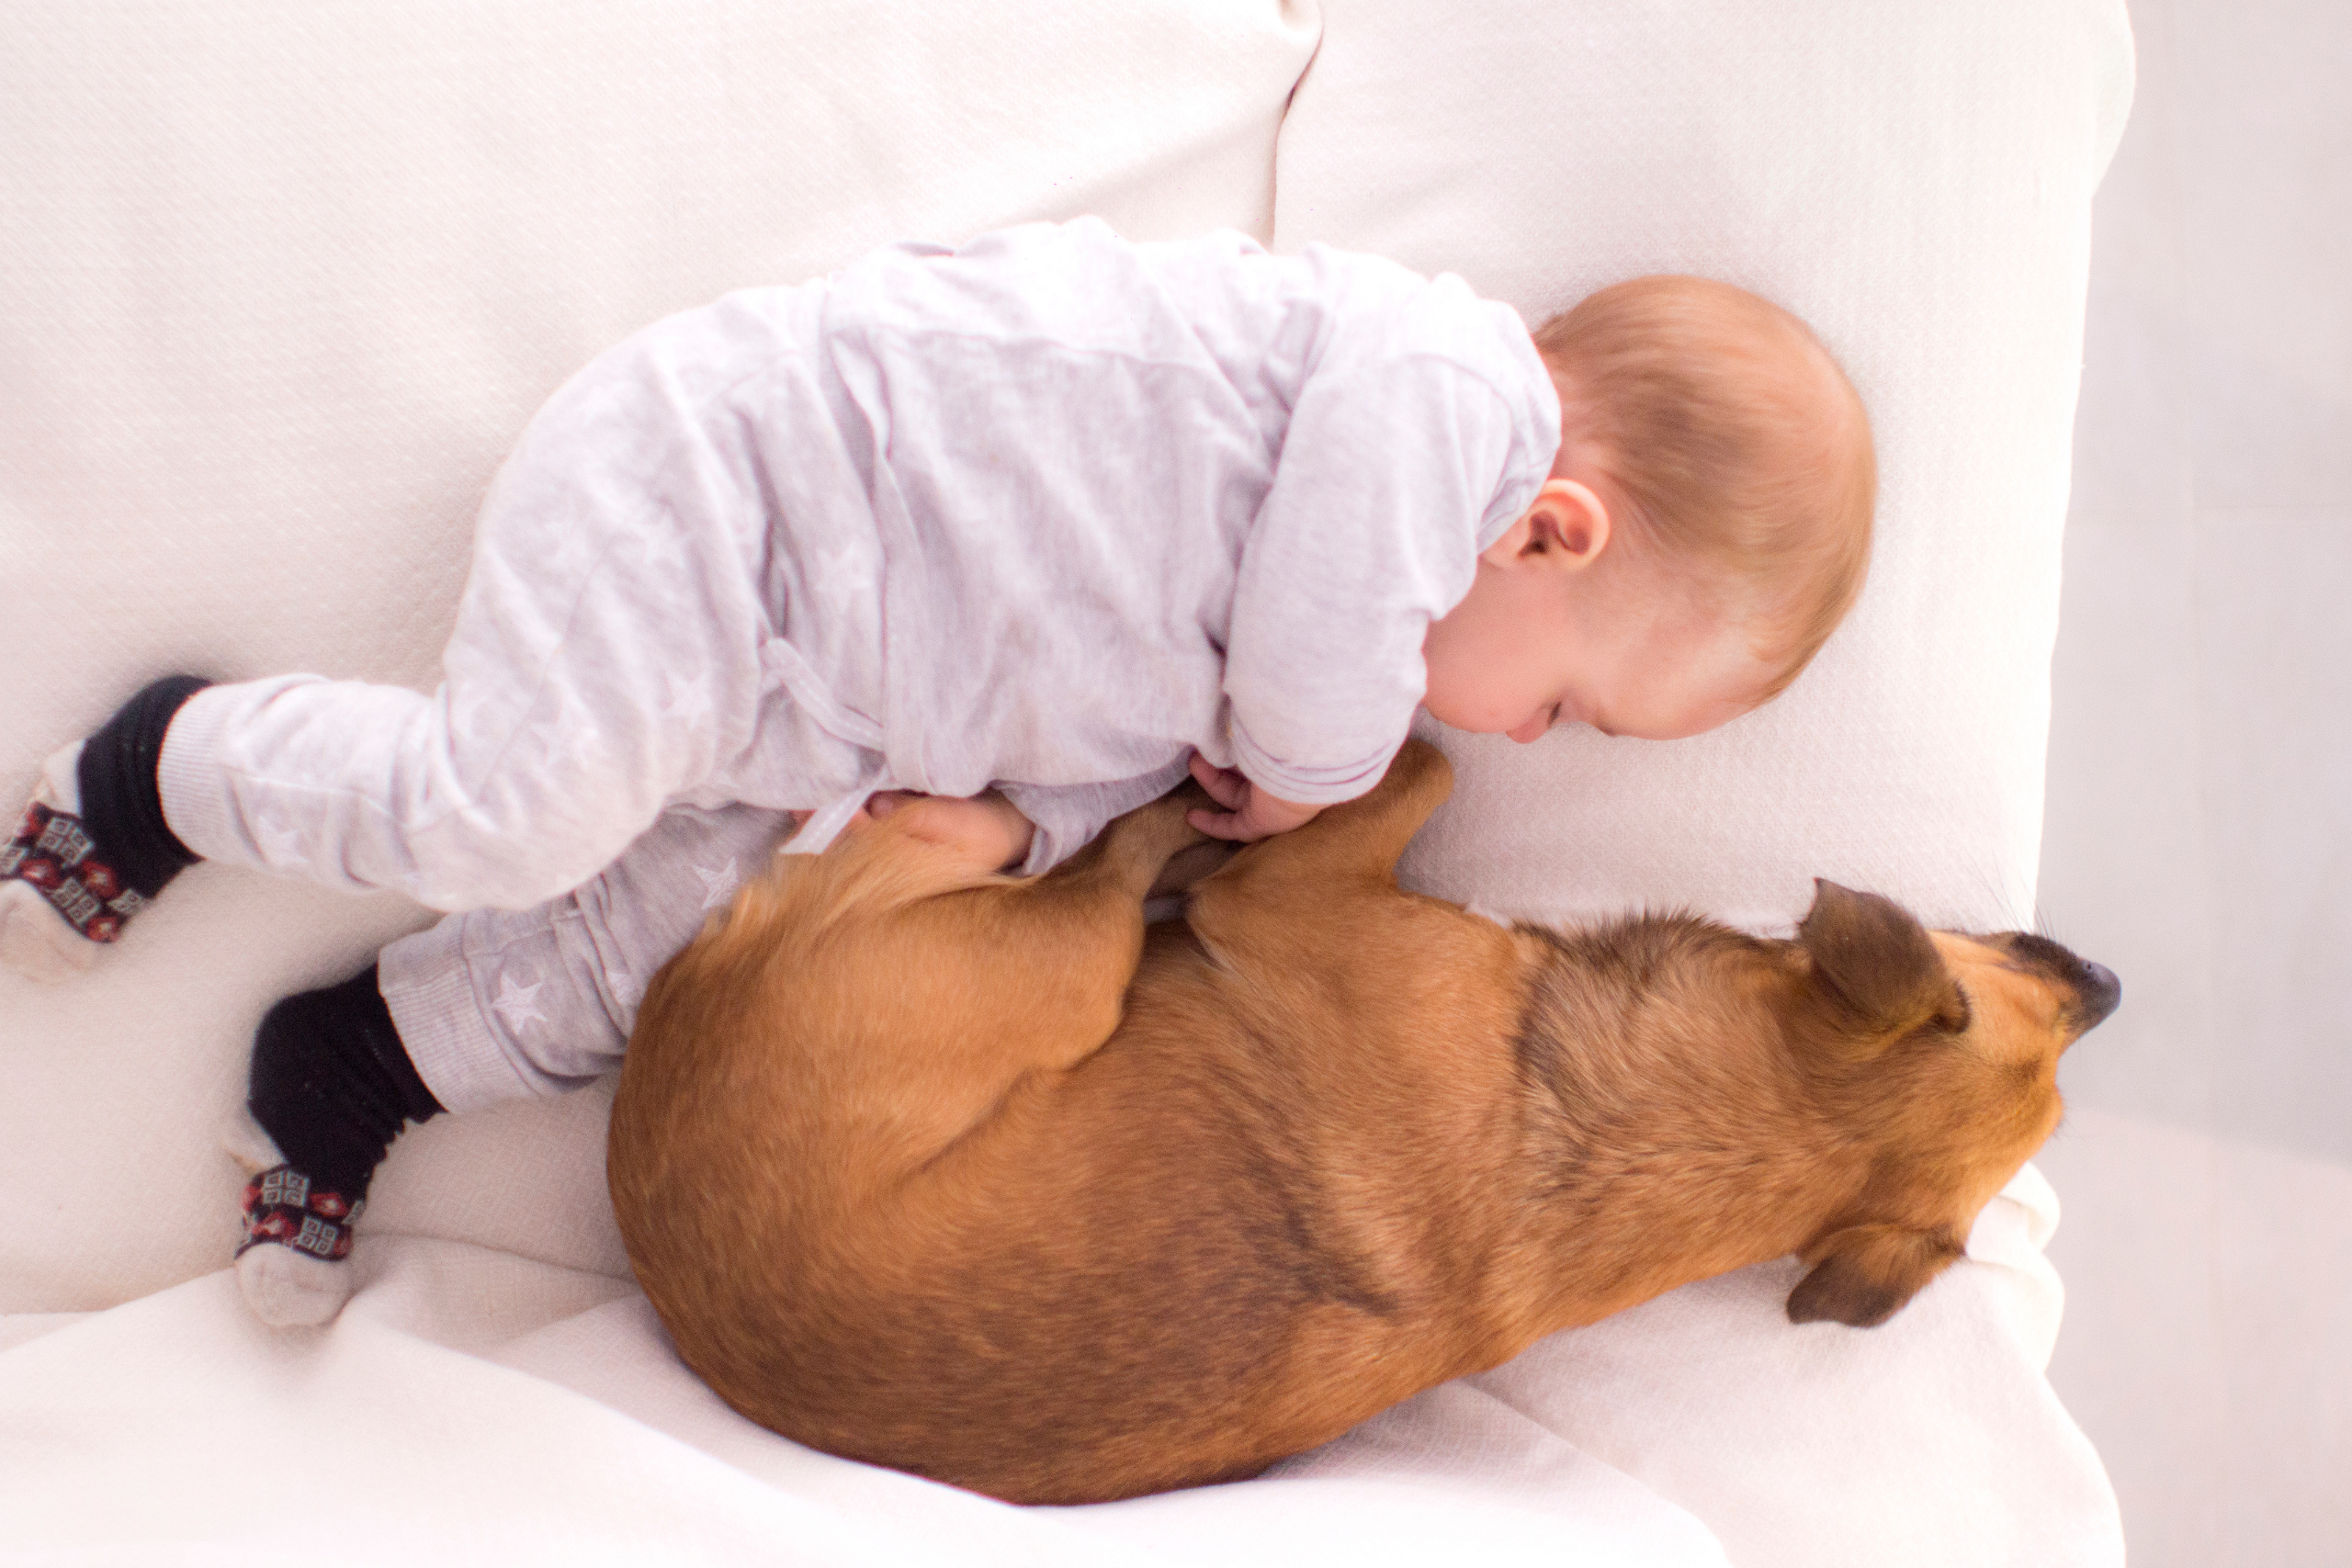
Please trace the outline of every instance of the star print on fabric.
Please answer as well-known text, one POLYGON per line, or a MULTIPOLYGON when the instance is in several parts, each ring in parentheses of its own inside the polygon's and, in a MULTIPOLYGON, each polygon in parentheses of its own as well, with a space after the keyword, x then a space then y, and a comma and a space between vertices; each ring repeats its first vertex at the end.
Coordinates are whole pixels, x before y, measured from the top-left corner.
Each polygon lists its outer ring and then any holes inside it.
POLYGON ((870 590, 872 572, 864 552, 848 546, 827 546, 816 550, 811 583, 819 599, 836 605, 858 598, 870 590))
POLYGON ((740 880, 737 859, 731 856, 721 868, 714 869, 699 866, 694 868, 696 875, 704 882, 707 895, 702 908, 707 910, 725 902, 734 890, 740 880))
POLYGON ((471 693, 458 704, 451 704, 449 710, 449 726, 452 736, 469 741, 479 740, 482 736, 482 724, 487 713, 493 705, 493 699, 485 694, 471 693))
POLYGON ((691 728, 715 713, 706 676, 697 676, 687 679, 672 672, 668 677, 669 700, 662 711, 665 717, 678 720, 691 728))
POLYGON ((309 857, 303 852, 301 833, 282 818, 273 815, 261 818, 255 824, 255 836, 266 861, 275 866, 297 866, 308 863, 309 857))
POLYGON ((599 535, 594 512, 575 499, 550 530, 552 536, 548 557, 549 563, 560 571, 567 574, 585 567, 593 567, 601 555, 599 535))
POLYGON ((538 1008, 535 999, 546 983, 519 984, 511 974, 500 976, 500 992, 491 1005, 510 1032, 519 1035, 526 1023, 547 1023, 548 1018, 538 1008))
POLYGON ((650 567, 682 567, 684 558, 684 544, 674 519, 665 513, 657 525, 634 535, 633 542, 644 563, 650 567))
POLYGON ((546 756, 551 760, 575 760, 600 745, 601 734, 592 720, 589 710, 570 692, 559 694, 554 711, 528 727, 546 756))
POLYGON ((624 1008, 635 1009, 642 999, 645 989, 644 983, 632 974, 615 972, 608 976, 608 984, 616 1001, 624 1008))

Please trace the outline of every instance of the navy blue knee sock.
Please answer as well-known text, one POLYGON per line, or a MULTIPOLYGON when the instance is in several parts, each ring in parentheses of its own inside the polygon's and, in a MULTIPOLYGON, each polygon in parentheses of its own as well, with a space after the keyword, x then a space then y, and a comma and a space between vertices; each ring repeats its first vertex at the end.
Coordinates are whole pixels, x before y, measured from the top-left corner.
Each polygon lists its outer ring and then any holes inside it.
POLYGON ((443 1111, 412 1065, 379 989, 377 968, 373 965, 343 984, 287 998, 268 1010, 257 1030, 249 1075, 248 1108, 295 1170, 355 1204, 361 1201, 391 1141, 408 1122, 425 1121, 443 1111))

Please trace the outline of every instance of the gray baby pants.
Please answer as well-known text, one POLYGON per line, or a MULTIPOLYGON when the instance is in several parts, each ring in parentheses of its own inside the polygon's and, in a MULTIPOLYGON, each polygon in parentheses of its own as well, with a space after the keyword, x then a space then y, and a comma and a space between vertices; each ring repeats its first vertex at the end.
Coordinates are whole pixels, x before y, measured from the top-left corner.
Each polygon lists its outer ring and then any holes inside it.
POLYGON ((769 858, 792 829, 787 813, 742 805, 710 810, 673 805, 605 870, 571 893, 530 909, 464 911, 387 947, 379 956, 379 987, 421 1079, 447 1110, 463 1111, 514 1098, 558 1094, 617 1067, 647 982, 769 858))

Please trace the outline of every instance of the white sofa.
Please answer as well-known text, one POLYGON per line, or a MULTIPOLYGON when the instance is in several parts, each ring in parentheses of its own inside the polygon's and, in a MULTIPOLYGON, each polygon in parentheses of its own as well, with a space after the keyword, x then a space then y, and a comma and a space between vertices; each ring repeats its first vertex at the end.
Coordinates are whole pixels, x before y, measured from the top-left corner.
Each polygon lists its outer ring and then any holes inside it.
MULTIPOLYGON (((597 7, 525 0, 48 7, 14 0, 0 32, 0 793, 22 798, 40 758, 155 672, 310 671, 429 685, 463 574, 472 507, 505 446, 561 377, 630 328, 739 285, 808 276, 883 241, 1095 211, 1138 238, 1236 226, 1286 250, 1321 240, 1458 273, 1534 318, 1608 279, 1669 269, 1730 277, 1806 314, 1846 363, 1875 415, 1883 477, 1872 581, 1849 625, 1782 701, 1706 739, 1664 746, 1563 733, 1530 749, 1448 734, 1461 791, 1408 863, 1419 884, 1498 912, 1552 917, 1681 903, 1763 929, 1789 922, 1818 874, 1897 894, 1946 924, 2007 926, 2029 917, 2091 198, 2130 96, 2121 0, 1999 0, 1967 7, 1699 0, 1565 7, 1554 0, 1146 0, 597 7)), ((397 1145, 361 1235, 358 1295, 331 1328, 274 1334, 250 1320, 226 1271, 240 1177, 216 1145, 259 1012, 280 994, 344 976, 424 912, 198 866, 89 977, 50 990, 0 975, 0 1556, 69 1562, 1451 1562, 2071 1565, 2121 1562, 2105 1474, 2043 1380, 2061 1297, 2041 1251, 2057 1207, 2030 1167, 1983 1215, 1966 1260, 1882 1330, 1786 1324, 1787 1263, 1695 1286, 1411 1402, 1259 1481, 1092 1509, 1025 1511, 797 1449, 727 1412, 676 1360, 628 1273, 603 1189, 604 1092, 430 1123, 397 1145)))

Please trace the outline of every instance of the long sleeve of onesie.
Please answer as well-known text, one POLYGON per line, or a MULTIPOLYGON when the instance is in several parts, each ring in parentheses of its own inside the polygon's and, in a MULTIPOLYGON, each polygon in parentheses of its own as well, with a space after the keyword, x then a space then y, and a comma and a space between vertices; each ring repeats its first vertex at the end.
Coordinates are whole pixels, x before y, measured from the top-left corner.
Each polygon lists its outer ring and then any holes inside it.
POLYGON ((1413 355, 1309 379, 1292 412, 1276 474, 1244 549, 1235 592, 1225 676, 1236 764, 1256 784, 1282 799, 1321 805, 1356 797, 1375 784, 1406 736, 1427 680, 1420 649, 1428 626, 1468 593, 1480 553, 1533 501, 1551 457, 1514 424, 1511 404, 1483 378, 1445 358, 1413 355))

